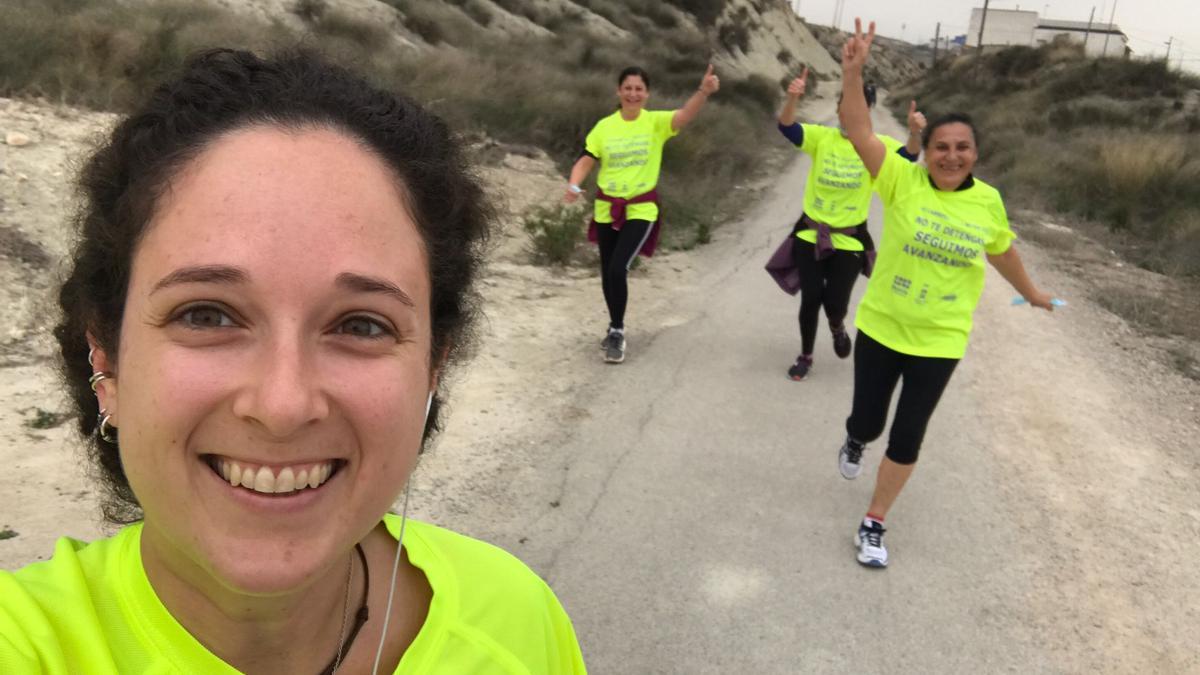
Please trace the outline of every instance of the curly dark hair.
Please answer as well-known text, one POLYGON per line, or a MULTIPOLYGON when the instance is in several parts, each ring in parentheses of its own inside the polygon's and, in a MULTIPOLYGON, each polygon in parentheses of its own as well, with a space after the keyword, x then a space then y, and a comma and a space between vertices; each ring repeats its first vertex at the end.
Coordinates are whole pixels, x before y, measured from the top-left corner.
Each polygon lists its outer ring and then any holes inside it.
MULTIPOLYGON (((102 439, 98 432, 98 402, 89 385, 87 333, 109 354, 116 355, 134 253, 171 178, 220 135, 252 125, 270 125, 291 129, 321 125, 348 134, 376 154, 398 175, 427 253, 431 287, 431 362, 445 366, 464 359, 478 313, 478 297, 474 288, 494 214, 455 139, 443 121, 406 96, 382 90, 309 50, 290 51, 266 59, 246 51, 216 49, 193 55, 177 78, 158 86, 142 105, 115 127, 104 144, 88 159, 80 174, 81 207, 75 221, 77 240, 59 299, 62 317, 54 332, 60 346, 62 374, 79 415, 79 430, 88 443, 89 460, 107 489, 101 512, 112 523, 128 523, 142 518, 140 507, 123 471, 117 443, 102 439)), ((440 399, 435 395, 422 440, 428 440, 439 428, 440 399)))

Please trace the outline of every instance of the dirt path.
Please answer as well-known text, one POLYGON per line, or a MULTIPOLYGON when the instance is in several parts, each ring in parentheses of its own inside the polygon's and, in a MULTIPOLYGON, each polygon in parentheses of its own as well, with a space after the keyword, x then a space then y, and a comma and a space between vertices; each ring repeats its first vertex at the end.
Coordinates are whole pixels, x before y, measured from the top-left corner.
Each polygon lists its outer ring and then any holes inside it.
MULTIPOLYGON (((593 672, 944 672, 956 670, 1031 672, 1185 672, 1200 669, 1191 634, 1200 584, 1188 569, 1200 532, 1199 388, 1163 364, 1159 354, 1122 321, 1084 300, 1093 280, 1055 262, 1053 252, 1023 244, 1022 252, 1042 285, 1072 302, 1053 317, 1010 306, 1011 291, 990 274, 971 348, 932 424, 921 466, 891 519, 894 567, 878 575, 854 564, 849 538, 869 494, 873 472, 850 484, 837 477, 833 455, 849 400, 850 368, 821 343, 813 379, 793 384, 781 374, 796 351, 795 301, 775 290, 760 269, 788 219, 798 213, 803 162, 792 166, 744 222, 728 224, 703 251, 657 256, 632 282, 629 362, 616 368, 600 364, 596 347, 606 316, 591 269, 545 269, 527 264, 513 216, 532 201, 553 199, 562 184, 545 160, 511 154, 485 178, 508 198, 508 217, 485 284, 489 318, 479 357, 456 378, 449 429, 416 475, 412 499, 414 515, 487 539, 516 553, 549 578, 572 614, 593 672)), ((57 534, 91 538, 102 532, 65 425, 36 430, 37 413, 63 410, 52 380, 43 304, 65 244, 58 224, 65 213, 61 175, 85 138, 108 122, 103 117, 9 102, 0 104, 0 128, 32 132, 33 145, 3 150, 0 190, 7 314, 0 371, 0 527, 19 534, 0 542, 0 567, 11 568, 48 555, 57 534), (12 242, 36 244, 46 257, 24 262, 12 242)))
MULTIPOLYGON (((746 220, 720 231, 716 243, 693 256, 692 282, 669 303, 651 304, 631 325, 661 325, 652 335, 631 335, 631 358, 619 369, 603 367, 593 356, 569 362, 592 379, 559 409, 572 411, 519 455, 526 464, 489 484, 498 498, 464 505, 458 523, 519 553, 552 581, 573 616, 595 672, 947 672, 969 670, 1024 672, 1187 672, 1200 667, 1190 635, 1199 583, 1186 572, 1200 526, 1196 447, 1198 390, 1161 361, 1161 353, 1120 320, 1086 301, 1090 279, 1031 243, 1021 247, 1038 280, 1072 303, 1053 316, 1011 306, 1012 290, 990 272, 971 350, 933 422, 923 463, 892 517, 894 567, 878 575, 854 564, 849 538, 869 496, 873 475, 848 484, 835 474, 834 457, 850 395, 851 368, 819 344, 818 370, 805 384, 790 383, 781 375, 796 351, 795 302, 779 293, 760 270, 788 216, 798 211, 803 162, 797 164, 746 220)), ((588 352, 594 336, 585 332, 571 353, 588 352)))

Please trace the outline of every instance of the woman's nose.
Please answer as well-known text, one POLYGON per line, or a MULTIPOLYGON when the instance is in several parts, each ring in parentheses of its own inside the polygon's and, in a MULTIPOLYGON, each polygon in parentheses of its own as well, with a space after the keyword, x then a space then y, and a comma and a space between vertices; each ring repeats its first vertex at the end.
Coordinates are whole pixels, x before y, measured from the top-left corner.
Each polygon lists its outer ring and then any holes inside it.
POLYGON ((298 340, 277 340, 264 347, 263 353, 259 355, 258 362, 247 375, 249 380, 234 403, 234 413, 240 417, 252 421, 275 438, 287 438, 326 417, 329 411, 328 400, 318 379, 313 354, 298 340))

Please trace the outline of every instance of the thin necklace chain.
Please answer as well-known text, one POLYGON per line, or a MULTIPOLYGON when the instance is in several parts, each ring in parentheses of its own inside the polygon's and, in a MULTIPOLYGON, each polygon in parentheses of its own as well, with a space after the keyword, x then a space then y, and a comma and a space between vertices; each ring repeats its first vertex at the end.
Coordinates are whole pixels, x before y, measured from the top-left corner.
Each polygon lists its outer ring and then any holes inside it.
POLYGON ((331 673, 336 673, 342 662, 346 628, 348 618, 349 602, 351 589, 353 581, 354 561, 354 555, 352 554, 349 561, 348 574, 345 592, 343 612, 341 627, 339 632, 338 649, 333 668, 331 673))

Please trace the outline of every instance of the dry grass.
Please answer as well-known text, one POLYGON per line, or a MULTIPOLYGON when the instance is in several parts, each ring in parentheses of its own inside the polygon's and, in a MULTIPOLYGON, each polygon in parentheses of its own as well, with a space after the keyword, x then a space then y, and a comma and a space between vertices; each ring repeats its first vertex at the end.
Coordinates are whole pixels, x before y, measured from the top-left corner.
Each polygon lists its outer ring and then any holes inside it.
POLYGON ((100 4, 75 1, 14 0, 5 10, 0 26, 0 95, 27 95, 96 108, 125 110, 142 97, 149 88, 179 68, 187 55, 201 48, 217 44, 247 48, 273 48, 290 39, 286 32, 279 26, 251 26, 214 9, 183 2, 162 2, 133 9, 120 4, 100 4))
POLYGON ((1104 187, 1120 199, 1137 198, 1153 187, 1169 182, 1181 169, 1187 157, 1187 146, 1171 136, 1141 133, 1112 137, 1099 147, 1099 174, 1105 181, 1104 187))
POLYGON ((1124 286, 1112 285, 1100 285, 1093 290, 1093 298, 1100 306, 1134 324, 1153 335, 1168 336, 1176 332, 1170 320, 1170 308, 1161 294, 1124 286))
MULTIPOLYGON (((725 9, 725 0, 588 0, 584 3, 639 36, 634 43, 607 42, 578 33, 578 23, 531 0, 428 2, 424 0, 381 0, 398 10, 396 20, 431 44, 449 43, 459 49, 412 50, 401 47, 388 25, 363 20, 330 0, 295 0, 289 8, 306 29, 301 35, 281 22, 260 26, 207 5, 171 0, 129 7, 117 0, 9 0, 0 29, 0 96, 34 96, 94 108, 123 111, 134 107, 151 87, 176 72, 188 55, 200 49, 219 46, 268 51, 302 42, 327 53, 384 86, 403 91, 428 104, 460 131, 485 133, 503 142, 540 146, 556 159, 563 171, 574 161, 592 124, 613 110, 616 73, 633 63, 649 69, 653 83, 651 109, 678 107, 695 88, 716 39, 681 24, 682 11, 691 11, 708 25, 725 9), (502 8, 559 30, 551 39, 521 38, 518 45, 483 29, 497 8, 502 8)), ((727 187, 760 170, 760 156, 772 147, 773 129, 769 119, 780 92, 776 83, 753 79, 729 82, 688 131, 668 145, 662 183, 673 234, 667 244, 688 247, 707 240, 713 227, 736 207, 727 187)))

